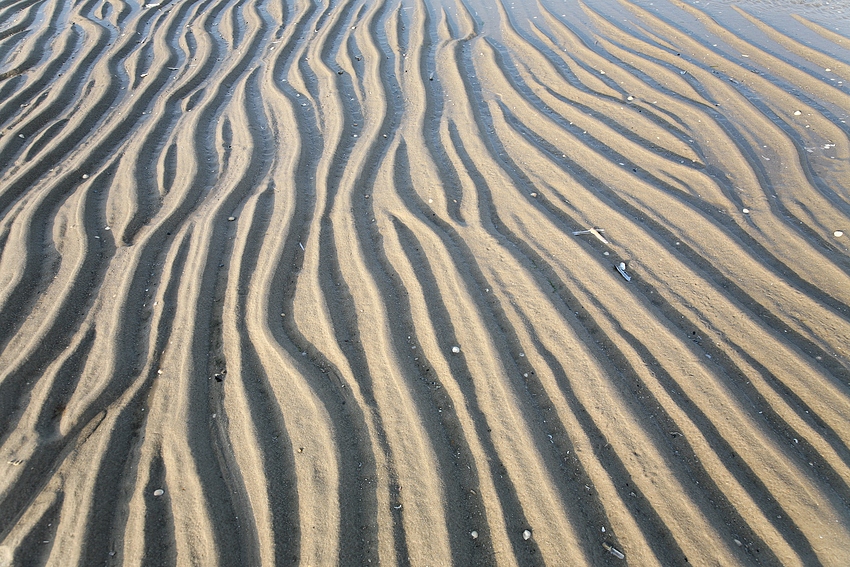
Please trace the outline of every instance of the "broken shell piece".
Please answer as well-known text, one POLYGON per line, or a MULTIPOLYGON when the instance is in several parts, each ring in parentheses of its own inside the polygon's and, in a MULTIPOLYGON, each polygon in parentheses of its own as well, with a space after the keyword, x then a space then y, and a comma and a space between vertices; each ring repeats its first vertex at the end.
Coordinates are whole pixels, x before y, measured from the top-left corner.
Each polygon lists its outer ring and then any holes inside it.
POLYGON ((839 230, 837 230, 832 234, 836 237, 840 237, 844 235, 843 231, 839 230))
POLYGON ((624 554, 607 542, 603 542, 603 548, 611 554, 619 559, 623 559, 625 558, 624 554))
POLYGON ((237 219, 233 216, 229 216, 231 217, 228 217, 228 221, 232 221, 231 222, 236 220, 237 219))
POLYGON ((531 538, 532 534, 530 530, 524 530, 522 535, 523 539, 527 541, 528 540, 531 538))
POLYGON ((795 116, 800 116, 802 114, 800 110, 796 110, 794 113, 795 116))
POLYGON ((153 493, 154 496, 157 497, 161 496, 164 494, 164 490, 162 489, 156 489, 153 493))
POLYGON ((454 354, 456 354, 460 353, 460 348, 457 346, 453 346, 452 349, 451 349, 454 354))
POLYGON ((747 208, 743 208, 742 211, 745 214, 749 214, 750 212, 751 211, 747 208))
POLYGON ((470 535, 473 540, 478 538, 478 534, 479 535, 477 531, 474 530, 470 532, 470 535))

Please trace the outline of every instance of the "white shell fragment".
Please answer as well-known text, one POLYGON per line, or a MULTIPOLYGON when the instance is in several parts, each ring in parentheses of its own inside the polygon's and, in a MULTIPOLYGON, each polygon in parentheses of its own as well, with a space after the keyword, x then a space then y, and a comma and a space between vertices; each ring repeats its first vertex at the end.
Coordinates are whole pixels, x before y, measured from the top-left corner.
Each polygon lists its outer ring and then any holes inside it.
POLYGON ((453 346, 452 349, 451 349, 454 354, 456 354, 460 353, 460 348, 457 346, 453 346))
POLYGON ((839 230, 837 230, 832 234, 836 237, 840 237, 844 235, 843 231, 839 230))
POLYGON ((802 114, 800 110, 796 110, 794 113, 795 116, 800 116, 802 114))
POLYGON ((157 497, 161 496, 164 494, 164 490, 162 489, 156 489, 153 493, 154 496, 157 497))
POLYGON ((478 533, 478 532, 474 530, 470 532, 470 535, 473 540, 477 539, 479 534, 478 533))
POLYGON ((532 534, 530 530, 524 530, 522 535, 523 539, 527 541, 528 540, 531 538, 532 534))
POLYGON ((232 221, 231 222, 236 220, 236 218, 232 216, 230 216, 229 218, 228 216, 228 221, 232 221))
POLYGON ((743 208, 742 211, 745 214, 749 214, 750 212, 751 211, 747 208, 743 208))

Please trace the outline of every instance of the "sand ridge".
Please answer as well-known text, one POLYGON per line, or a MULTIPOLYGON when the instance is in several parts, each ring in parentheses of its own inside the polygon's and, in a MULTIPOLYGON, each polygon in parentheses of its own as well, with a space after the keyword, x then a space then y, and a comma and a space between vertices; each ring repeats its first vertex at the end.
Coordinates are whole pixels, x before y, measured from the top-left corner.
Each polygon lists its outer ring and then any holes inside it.
POLYGON ((360 0, 93 1, 17 0, 0 5, 0 564, 405 565, 844 565, 850 536, 850 177, 850 16, 837 7, 807 7, 791 0, 737 2, 360 0))

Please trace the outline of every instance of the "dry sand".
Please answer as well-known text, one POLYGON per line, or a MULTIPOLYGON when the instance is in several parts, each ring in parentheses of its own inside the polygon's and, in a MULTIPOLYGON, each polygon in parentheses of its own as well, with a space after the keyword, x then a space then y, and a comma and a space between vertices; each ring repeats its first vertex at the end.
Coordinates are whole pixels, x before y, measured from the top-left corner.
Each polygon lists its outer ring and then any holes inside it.
POLYGON ((3 0, 0 17, 0 565, 550 565, 850 565, 850 7, 843 3, 572 0, 230 1, 3 0))

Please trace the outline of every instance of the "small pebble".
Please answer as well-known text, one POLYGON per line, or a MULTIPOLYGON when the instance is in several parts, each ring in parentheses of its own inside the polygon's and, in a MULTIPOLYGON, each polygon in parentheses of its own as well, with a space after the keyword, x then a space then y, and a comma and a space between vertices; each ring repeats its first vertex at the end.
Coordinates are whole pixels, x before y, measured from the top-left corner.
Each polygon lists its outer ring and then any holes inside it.
POLYGON ((89 175, 87 174, 83 174, 82 177, 82 179, 88 179, 89 177, 89 175))
POLYGON ((478 534, 479 535, 477 531, 474 530, 470 532, 470 535, 473 540, 478 538, 478 534))
POLYGON ((526 540, 526 541, 530 539, 532 535, 531 531, 528 530, 524 530, 522 535, 524 540, 526 540))
POLYGON ((749 214, 750 212, 751 211, 747 208, 743 208, 742 211, 745 214, 749 214))
POLYGON ((164 494, 164 490, 162 489, 156 489, 153 493, 154 496, 157 497, 161 496, 164 494))
POLYGON ((228 221, 232 221, 231 222, 236 220, 236 218, 232 216, 230 216, 229 218, 228 216, 228 221))
POLYGON ((801 111, 797 110, 794 113, 795 116, 800 116, 802 114, 801 111))
POLYGON ((460 348, 457 346, 453 346, 452 349, 451 349, 454 354, 456 354, 460 353, 460 348))
POLYGON ((835 237, 839 237, 843 236, 844 232, 840 230, 837 230, 833 233, 835 237))
POLYGON ((634 100, 634 97, 630 95, 630 96, 627 97, 627 100, 630 101, 634 100))

